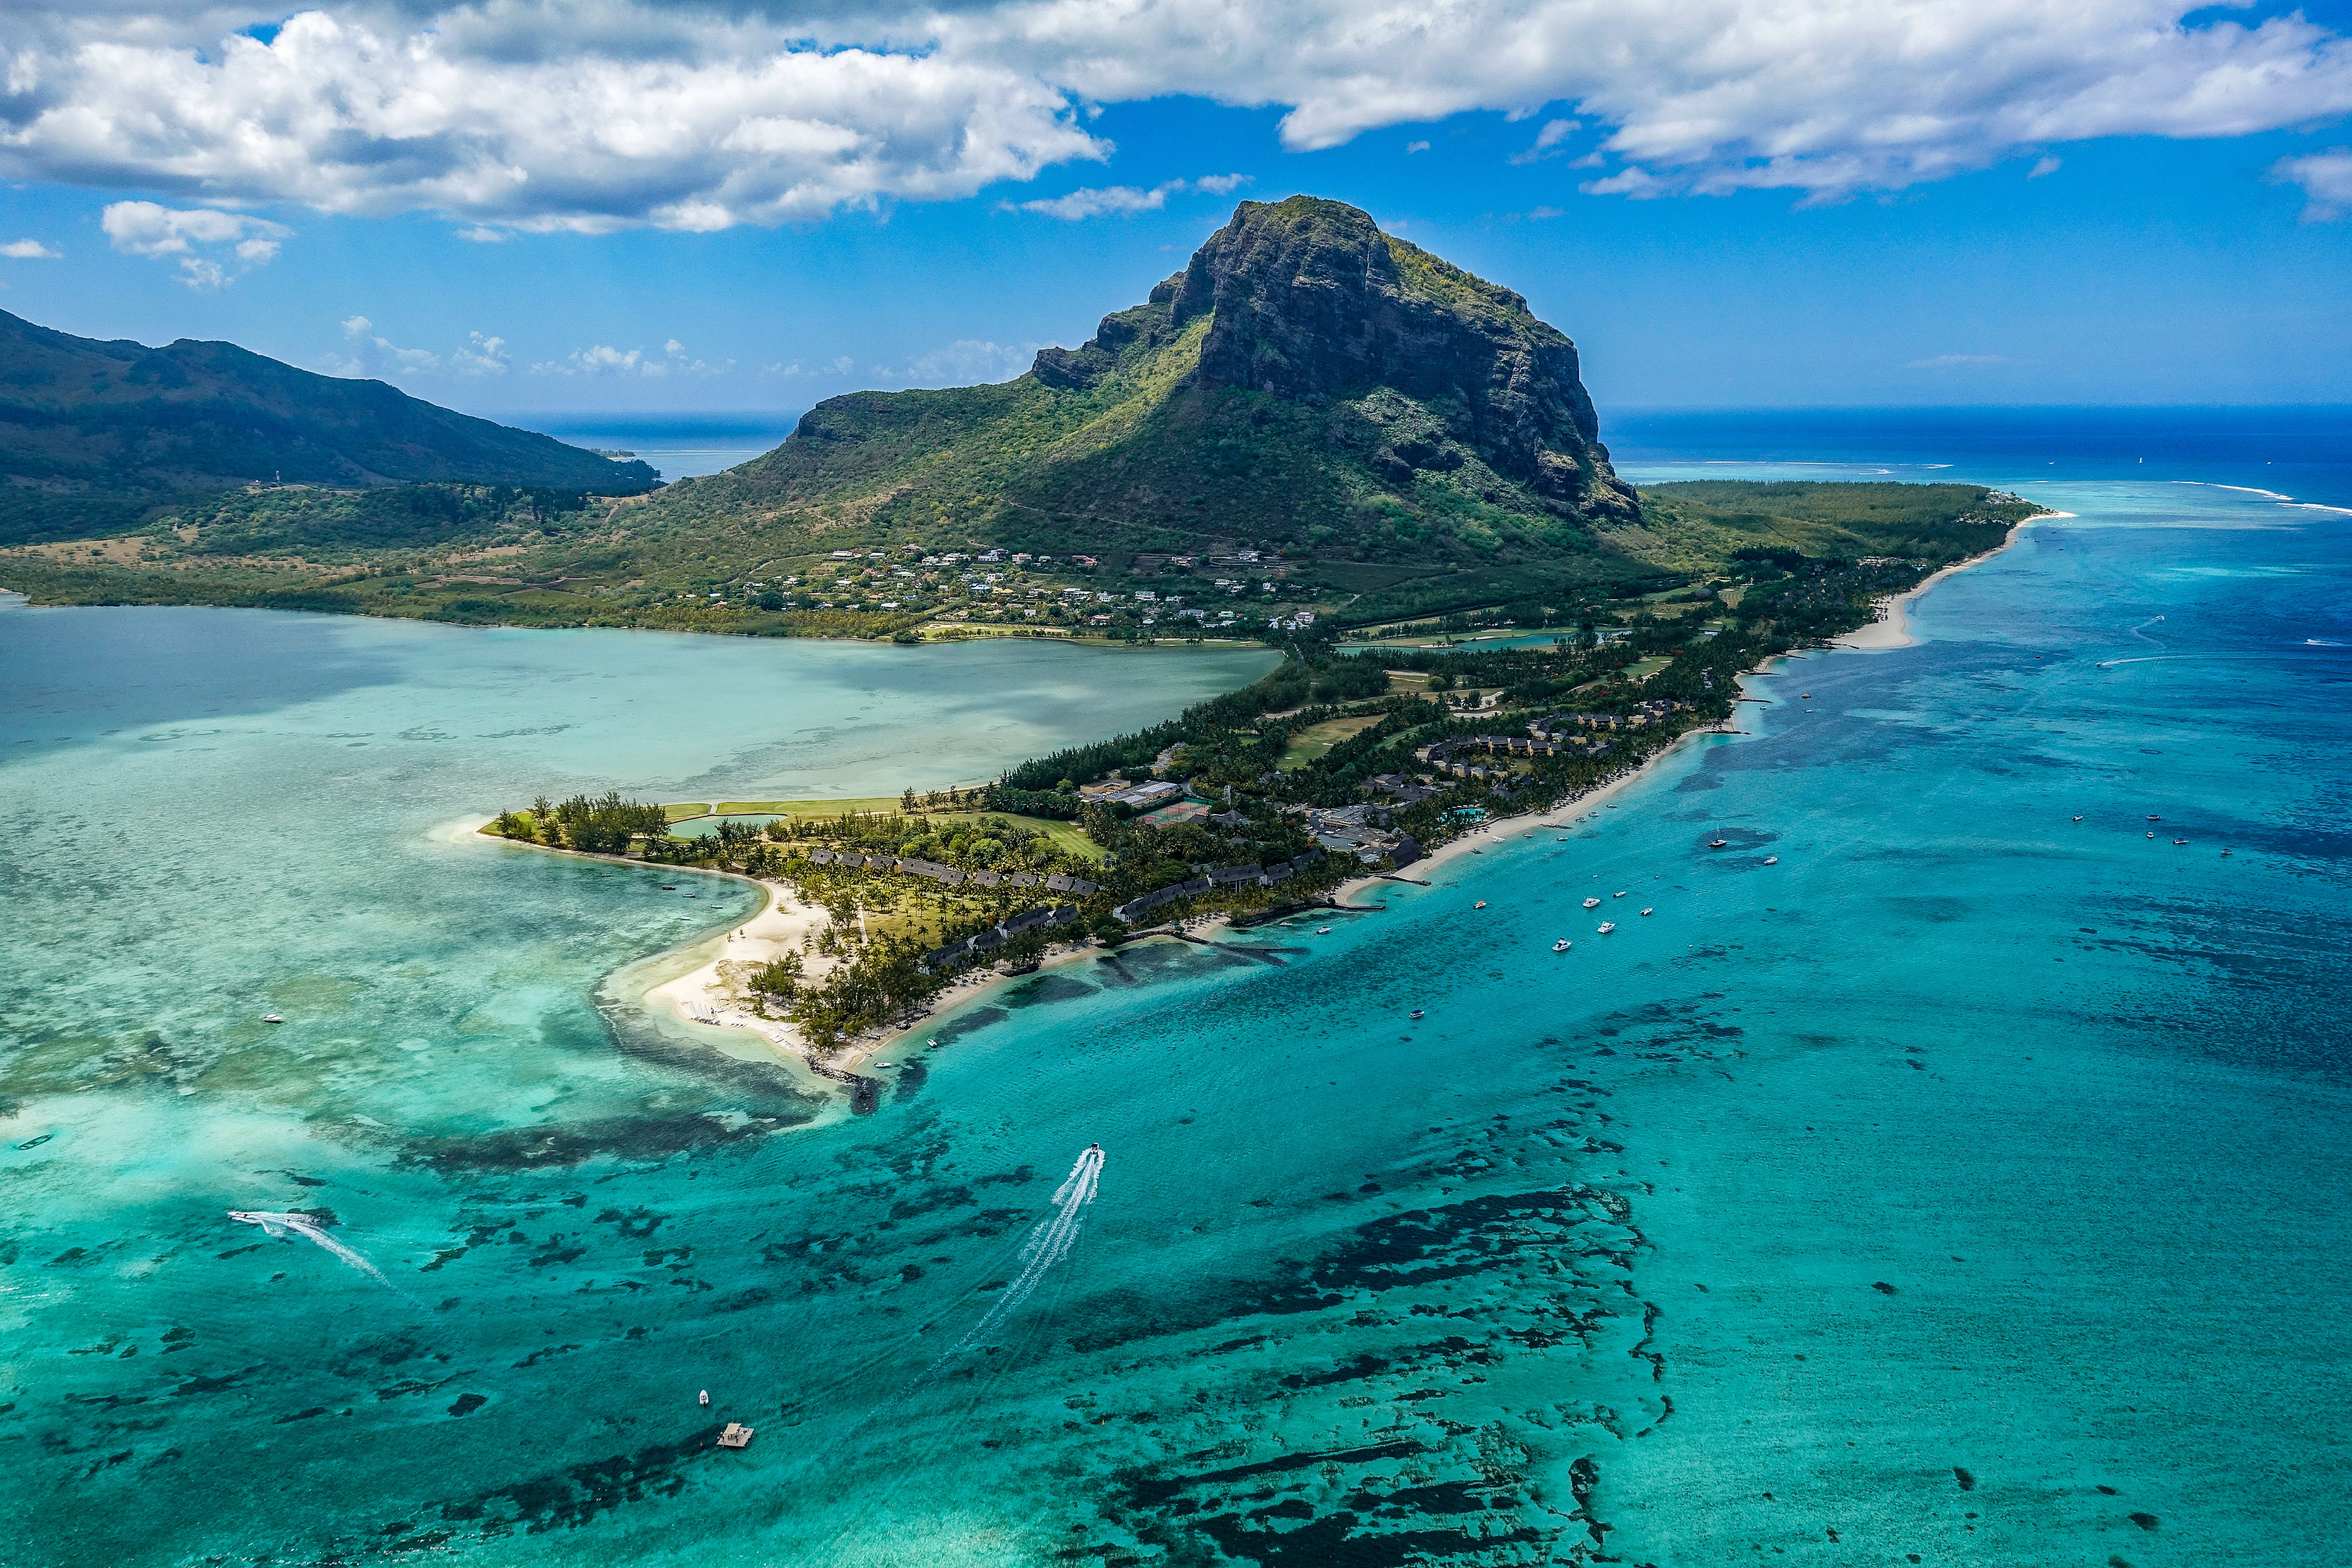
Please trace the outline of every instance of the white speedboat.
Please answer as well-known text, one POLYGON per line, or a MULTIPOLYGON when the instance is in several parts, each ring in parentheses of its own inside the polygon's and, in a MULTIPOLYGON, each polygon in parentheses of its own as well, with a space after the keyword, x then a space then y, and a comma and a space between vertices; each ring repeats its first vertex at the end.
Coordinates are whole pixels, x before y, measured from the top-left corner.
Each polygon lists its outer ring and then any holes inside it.
POLYGON ((1767 866, 1777 865, 1779 857, 1775 856, 1766 858, 1762 863, 1767 866))
POLYGON ((1331 933, 1332 928, 1327 926, 1317 928, 1315 934, 1319 936, 1324 935, 1328 935, 1331 933))
POLYGON ((1611 895, 1616 899, 1621 899, 1628 895, 1625 890, 1620 890, 1611 895))
POLYGON ((1645 917, 1650 915, 1654 912, 1652 909, 1648 908, 1644 908, 1640 912, 1641 916, 1645 917))
POLYGON ((281 1016, 272 1013, 265 1016, 261 1021, 269 1024, 279 1024, 284 1021, 281 1016))
POLYGON ((1603 921, 1598 929, 1599 934, 1609 934, 1616 929, 1615 921, 1603 921))
POLYGON ((1569 951, 1572 943, 1567 939, 1559 939, 1552 945, 1552 951, 1557 952, 1569 951))
POLYGON ((1601 900, 1598 897, 1588 897, 1583 902, 1583 908, 1591 909, 1599 907, 1601 900))

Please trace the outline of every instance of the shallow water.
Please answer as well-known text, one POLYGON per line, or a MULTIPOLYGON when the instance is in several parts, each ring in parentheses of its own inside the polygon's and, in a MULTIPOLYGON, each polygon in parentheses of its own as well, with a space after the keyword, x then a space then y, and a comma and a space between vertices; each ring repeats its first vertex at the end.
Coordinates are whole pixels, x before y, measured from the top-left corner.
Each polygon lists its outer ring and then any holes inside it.
MULTIPOLYGON (((41 1559, 361 1561, 428 1548, 462 1562, 894 1563, 1723 1562, 2199 1564, 2325 1560, 2352 1531, 2341 1415, 2351 1394, 2342 894, 2352 613, 2344 521, 2235 491, 2102 482, 2031 490, 2074 513, 1935 590, 1913 614, 1923 647, 1794 660, 1742 712, 1748 735, 1695 746, 1569 832, 1502 838, 1369 913, 1082 960, 942 1018, 871 1118, 823 1117, 788 1083, 597 1015, 592 978, 723 912, 594 868, 427 832, 536 765, 698 798, 716 762, 655 760, 683 723, 610 754, 571 731, 482 746, 566 688, 522 680, 380 771, 337 773, 324 731, 252 743, 194 678, 173 703, 126 690, 123 737, 9 762, 11 919, 34 944, 7 998, 11 1085, 5 1499, 41 1559), (1108 1157, 1060 1260, 1024 1279, 1024 1244, 1090 1141, 1108 1157), (225 1211, 321 1209, 386 1286, 294 1233, 273 1239, 225 1211), (360 847, 367 884, 272 873, 266 848, 317 868, 337 832, 360 847), (1009 1289, 1035 1287, 982 1343, 954 1350, 1009 1289), (214 978, 202 1005, 164 1005, 176 965, 214 978), (729 1419, 758 1428, 742 1453, 708 1446, 729 1419), (132 724, 183 747, 142 763, 132 724), (247 1024, 266 994, 290 1023, 247 1024)), ((323 647, 329 706, 389 689, 323 647)), ((890 793, 877 763, 827 793, 890 793)), ((75 728, 68 698, 18 732, 75 728)))

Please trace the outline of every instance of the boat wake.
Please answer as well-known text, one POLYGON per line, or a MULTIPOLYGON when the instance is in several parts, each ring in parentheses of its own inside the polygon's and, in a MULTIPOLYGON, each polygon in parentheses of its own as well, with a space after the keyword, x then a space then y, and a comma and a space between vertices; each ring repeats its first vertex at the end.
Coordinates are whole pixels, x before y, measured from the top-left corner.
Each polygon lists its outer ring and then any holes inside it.
POLYGON ((298 1212, 227 1211, 227 1217, 236 1222, 257 1226, 268 1236, 276 1238, 290 1232, 314 1242, 356 1269, 397 1290, 389 1279, 362 1256, 330 1237, 310 1215, 298 1212))
POLYGON ((940 1363, 985 1340, 1022 1305, 1077 1241, 1086 1210, 1095 1196, 1105 1157, 1099 1146, 1090 1146, 1082 1154, 1053 1197, 1054 1213, 1037 1225, 1020 1250, 1021 1271, 986 1313, 961 1341, 940 1358, 940 1363))

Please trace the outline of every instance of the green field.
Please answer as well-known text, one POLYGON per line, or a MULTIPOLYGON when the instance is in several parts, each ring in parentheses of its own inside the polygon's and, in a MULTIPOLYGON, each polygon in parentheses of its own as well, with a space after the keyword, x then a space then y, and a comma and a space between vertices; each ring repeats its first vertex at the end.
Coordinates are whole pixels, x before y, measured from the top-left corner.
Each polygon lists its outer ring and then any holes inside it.
POLYGON ((1288 770, 1302 766, 1328 753, 1339 743, 1380 722, 1385 714, 1371 714, 1335 718, 1309 726, 1293 734, 1276 765, 1280 769, 1288 770))

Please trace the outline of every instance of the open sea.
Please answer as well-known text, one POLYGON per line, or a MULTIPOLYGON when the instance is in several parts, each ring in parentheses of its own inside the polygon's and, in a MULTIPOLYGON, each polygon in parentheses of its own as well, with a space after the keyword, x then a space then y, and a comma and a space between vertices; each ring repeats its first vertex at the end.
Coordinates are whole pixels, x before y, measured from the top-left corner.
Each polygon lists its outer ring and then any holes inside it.
POLYGON ((1264 668, 1265 655, 1127 655, 987 643, 918 650, 604 633, 488 632, 228 610, 0 611, 0 1563, 772 1565, 1808 1563, 2204 1568, 2352 1561, 2352 1031, 2344 978, 2352 946, 2352 479, 2338 421, 1988 411, 1981 416, 1675 416, 1606 430, 1629 477, 1948 477, 2010 486, 2063 512, 1915 605, 1913 648, 1803 656, 1751 682, 1739 733, 1693 745, 1565 831, 1509 830, 1367 912, 1086 958, 943 1016, 894 1061, 871 1116, 708 1031, 648 1022, 630 994, 748 906, 731 884, 568 860, 474 840, 453 825, 524 795, 609 785, 665 799, 886 794, 1150 718, 1264 668))

